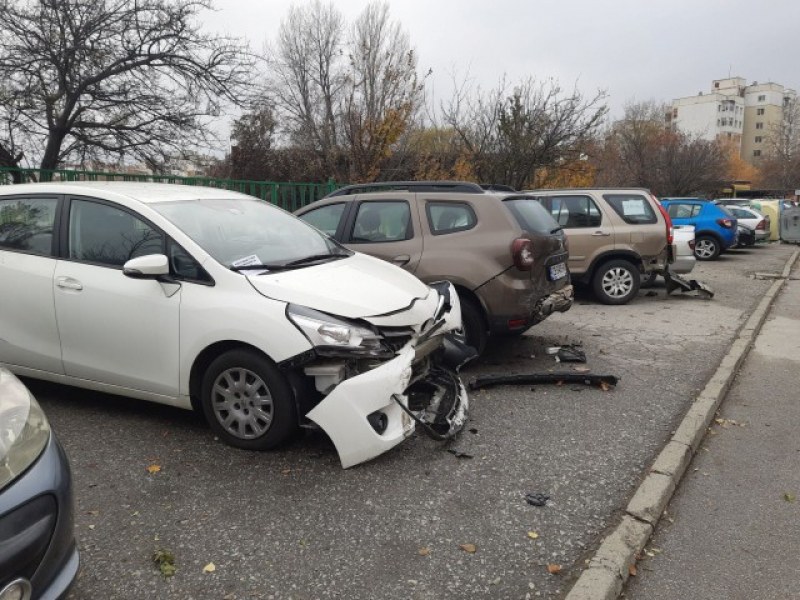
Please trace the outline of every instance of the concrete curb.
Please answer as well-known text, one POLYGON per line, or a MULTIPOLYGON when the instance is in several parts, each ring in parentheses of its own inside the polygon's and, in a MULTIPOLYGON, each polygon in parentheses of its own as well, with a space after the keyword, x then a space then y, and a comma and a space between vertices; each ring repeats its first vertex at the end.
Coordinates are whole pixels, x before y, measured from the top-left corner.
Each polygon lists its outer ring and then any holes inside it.
POLYGON ((612 600, 618 597, 628 579, 631 565, 635 565, 635 558, 643 549, 705 435, 740 366, 746 357, 769 312, 773 302, 788 277, 798 257, 800 250, 795 250, 784 266, 780 279, 775 280, 756 308, 738 332, 729 350, 704 388, 692 404, 673 436, 657 457, 628 504, 619 524, 603 541, 594 556, 567 595, 565 600, 612 600))

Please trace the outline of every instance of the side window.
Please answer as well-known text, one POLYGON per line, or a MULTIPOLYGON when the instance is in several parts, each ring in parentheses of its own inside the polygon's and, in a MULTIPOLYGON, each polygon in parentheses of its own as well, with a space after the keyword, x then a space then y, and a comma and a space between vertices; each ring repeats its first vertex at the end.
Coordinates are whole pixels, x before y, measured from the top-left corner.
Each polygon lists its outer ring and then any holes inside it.
POLYGON ((550 210, 553 217, 563 228, 570 228, 597 227, 601 225, 602 220, 602 216, 597 206, 589 196, 578 195, 574 196, 552 196, 550 210))
POLYGON ((337 203, 324 206, 308 212, 300 216, 299 218, 320 230, 333 237, 338 229, 346 205, 343 203, 337 203))
POLYGON ((438 235, 468 230, 474 227, 477 222, 477 218, 471 206, 465 203, 445 202, 428 202, 426 205, 428 220, 432 234, 438 235))
POLYGON ((15 198, 11 199, 0 200, 0 248, 7 249, 48 256, 52 255, 52 244, 57 202, 56 198, 15 198))
POLYGON ((691 204, 673 203, 668 206, 668 213, 671 218, 690 218, 696 215, 698 211, 695 210, 697 206, 691 204))
POLYGON ((637 194, 608 194, 603 196, 617 214, 628 224, 652 224, 657 223, 657 218, 655 212, 649 202, 644 196, 637 194))
POLYGON ((143 221, 123 210, 96 202, 72 199, 69 220, 69 255, 71 259, 101 264, 106 266, 119 267, 132 258, 150 254, 163 253, 163 236, 143 221))
POLYGON ((413 235, 409 204, 404 201, 373 201, 360 203, 356 217, 351 238, 351 242, 373 242, 396 241, 410 239, 413 235))

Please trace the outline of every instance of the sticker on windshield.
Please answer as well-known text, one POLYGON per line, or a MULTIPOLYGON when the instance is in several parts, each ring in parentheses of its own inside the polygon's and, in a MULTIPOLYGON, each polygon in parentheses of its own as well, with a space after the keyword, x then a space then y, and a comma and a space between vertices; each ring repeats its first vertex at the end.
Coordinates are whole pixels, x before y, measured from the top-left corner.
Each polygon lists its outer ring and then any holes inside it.
POLYGON ((236 260, 231 263, 231 267, 241 267, 245 266, 258 265, 262 263, 258 256, 254 254, 254 255, 247 256, 236 260))

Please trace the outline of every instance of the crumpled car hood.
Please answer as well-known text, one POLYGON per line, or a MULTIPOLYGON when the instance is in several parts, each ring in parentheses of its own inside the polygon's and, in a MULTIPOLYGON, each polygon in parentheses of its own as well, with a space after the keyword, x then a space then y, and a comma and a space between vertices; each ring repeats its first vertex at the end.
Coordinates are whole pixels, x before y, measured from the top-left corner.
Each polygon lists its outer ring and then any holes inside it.
POLYGON ((267 297, 289 303, 297 304, 342 317, 353 318, 363 318, 407 309, 414 301, 428 297, 431 292, 430 288, 415 277, 402 269, 376 258, 357 253, 351 257, 294 270, 260 274, 247 274, 248 280, 257 291, 267 297))

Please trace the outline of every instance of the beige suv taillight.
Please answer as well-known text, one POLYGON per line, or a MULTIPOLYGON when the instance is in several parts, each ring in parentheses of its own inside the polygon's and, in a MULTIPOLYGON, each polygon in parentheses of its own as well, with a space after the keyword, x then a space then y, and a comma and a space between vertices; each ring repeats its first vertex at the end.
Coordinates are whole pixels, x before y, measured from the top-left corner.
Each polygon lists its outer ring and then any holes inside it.
POLYGON ((513 260, 516 267, 521 270, 526 271, 531 269, 534 263, 534 259, 533 244, 532 240, 525 238, 519 238, 512 241, 511 251, 513 260))

